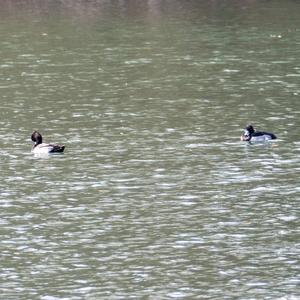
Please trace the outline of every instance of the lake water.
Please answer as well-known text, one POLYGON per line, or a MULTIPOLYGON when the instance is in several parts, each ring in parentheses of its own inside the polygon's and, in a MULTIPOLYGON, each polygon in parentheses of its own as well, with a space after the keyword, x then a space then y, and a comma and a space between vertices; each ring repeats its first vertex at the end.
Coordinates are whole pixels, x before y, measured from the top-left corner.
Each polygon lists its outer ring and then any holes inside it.
POLYGON ((300 3, 296 1, 199 1, 156 0, 142 1, 1 1, 0 42, 0 89, 1 93, 0 166, 0 237, 0 299, 39 299, 44 300, 73 299, 270 299, 287 300, 300 299, 299 231, 300 119, 300 3), (30 135, 33 130, 40 130, 46 141, 66 144, 65 154, 40 157, 32 156, 30 135), (238 141, 243 129, 250 122, 258 129, 274 132, 279 137, 275 142, 253 145, 238 141))

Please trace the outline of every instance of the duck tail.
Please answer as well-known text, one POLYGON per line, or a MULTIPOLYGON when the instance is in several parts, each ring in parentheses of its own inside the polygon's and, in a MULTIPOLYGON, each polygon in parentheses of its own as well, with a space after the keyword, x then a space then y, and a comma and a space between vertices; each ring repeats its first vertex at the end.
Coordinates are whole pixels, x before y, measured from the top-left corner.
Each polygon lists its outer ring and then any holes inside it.
POLYGON ((54 153, 60 153, 64 152, 65 146, 66 145, 54 145, 52 150, 49 152, 54 153))

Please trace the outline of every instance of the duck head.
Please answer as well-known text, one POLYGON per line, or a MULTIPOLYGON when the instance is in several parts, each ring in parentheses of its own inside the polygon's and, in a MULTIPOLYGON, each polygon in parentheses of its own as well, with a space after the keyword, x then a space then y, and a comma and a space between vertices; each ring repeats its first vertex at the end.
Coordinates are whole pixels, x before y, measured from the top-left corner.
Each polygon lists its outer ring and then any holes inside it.
POLYGON ((35 145, 41 144, 42 142, 42 136, 38 131, 34 131, 31 136, 31 140, 35 143, 35 145))
POLYGON ((248 125, 244 130, 244 132, 241 137, 241 140, 244 141, 248 141, 250 140, 252 135, 255 131, 253 126, 252 125, 248 125))

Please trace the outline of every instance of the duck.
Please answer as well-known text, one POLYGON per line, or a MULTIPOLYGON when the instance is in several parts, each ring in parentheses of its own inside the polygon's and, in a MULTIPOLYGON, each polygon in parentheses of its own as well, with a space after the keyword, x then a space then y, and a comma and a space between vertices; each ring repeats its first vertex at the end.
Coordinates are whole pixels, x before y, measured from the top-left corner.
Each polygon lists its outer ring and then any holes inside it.
POLYGON ((33 131, 32 135, 31 136, 31 140, 35 143, 33 146, 31 151, 35 154, 43 154, 56 153, 60 153, 64 152, 65 146, 66 145, 51 144, 43 143, 43 139, 41 134, 37 131, 33 131))
POLYGON ((256 142, 261 142, 271 140, 273 140, 277 138, 275 134, 261 131, 255 131, 254 127, 252 125, 248 125, 244 130, 244 133, 240 136, 241 141, 256 142))

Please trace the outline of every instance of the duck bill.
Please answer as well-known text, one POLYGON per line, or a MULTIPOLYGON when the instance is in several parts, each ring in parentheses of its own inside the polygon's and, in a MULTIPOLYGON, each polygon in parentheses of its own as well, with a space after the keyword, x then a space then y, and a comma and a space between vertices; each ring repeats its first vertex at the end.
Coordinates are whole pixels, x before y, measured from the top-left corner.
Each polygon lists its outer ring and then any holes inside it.
POLYGON ((241 134, 240 140, 243 141, 249 141, 250 140, 250 136, 242 135, 241 134))
POLYGON ((240 138, 242 142, 243 141, 249 141, 251 139, 250 132, 246 129, 245 129, 243 134, 242 134, 240 138))

